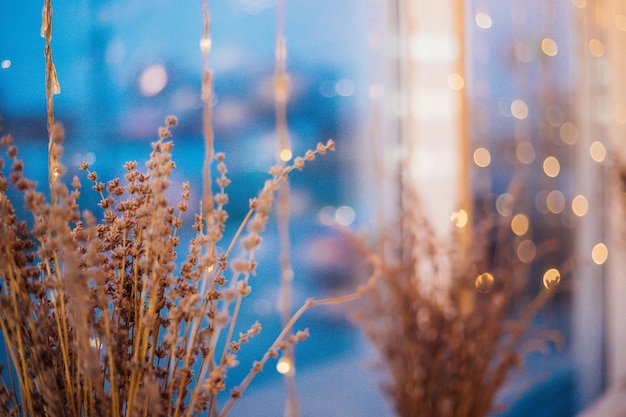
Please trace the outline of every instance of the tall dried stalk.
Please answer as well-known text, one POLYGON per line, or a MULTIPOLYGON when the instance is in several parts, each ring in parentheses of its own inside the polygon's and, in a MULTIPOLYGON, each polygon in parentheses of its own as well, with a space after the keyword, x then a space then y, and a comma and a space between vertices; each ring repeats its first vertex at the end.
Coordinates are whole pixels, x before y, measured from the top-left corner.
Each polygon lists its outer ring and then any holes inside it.
MULTIPOLYGON (((210 26, 211 22, 211 18, 208 0, 202 1, 203 25, 203 35, 200 41, 203 67, 202 72, 202 77, 201 96, 203 103, 203 131, 205 154, 203 169, 203 203, 205 220, 207 227, 212 227, 215 221, 213 211, 214 205, 212 193, 211 168, 213 164, 214 150, 214 134, 212 120, 213 80, 213 75, 211 70, 209 56, 212 43, 210 26)), ((214 247, 209 249, 214 252, 214 247)))
POLYGON ((46 93, 47 119, 48 143, 48 170, 50 190, 53 203, 56 203, 56 195, 55 186, 61 173, 58 158, 57 143, 63 139, 56 136, 60 134, 59 130, 55 130, 54 107, 54 95, 60 94, 60 86, 52 56, 52 46, 51 48, 53 12, 50 0, 44 0, 42 15, 41 35, 45 40, 44 57, 45 55, 46 93))
MULTIPOLYGON (((277 155, 277 164, 284 165, 291 157, 292 151, 288 129, 287 116, 287 105, 289 98, 289 78, 286 70, 287 52, 286 40, 284 35, 285 17, 285 5, 284 0, 278 0, 276 8, 275 71, 274 98, 276 121, 276 130, 278 150, 277 155)), ((280 289, 278 307, 283 325, 287 325, 291 315, 291 303, 292 283, 294 275, 291 259, 291 243, 289 234, 290 230, 289 182, 287 181, 278 193, 277 213, 280 248, 279 266, 280 270, 280 289)), ((295 417, 299 416, 295 378, 295 353, 292 346, 288 346, 283 352, 282 360, 289 365, 289 370, 284 375, 287 393, 285 409, 285 417, 295 417)))

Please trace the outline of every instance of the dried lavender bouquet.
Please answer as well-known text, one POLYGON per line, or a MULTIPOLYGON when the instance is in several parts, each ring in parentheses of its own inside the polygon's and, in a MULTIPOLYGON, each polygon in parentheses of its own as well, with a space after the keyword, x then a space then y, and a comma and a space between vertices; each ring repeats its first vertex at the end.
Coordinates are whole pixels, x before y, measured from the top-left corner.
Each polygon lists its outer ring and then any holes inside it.
MULTIPOLYGON (((552 343, 561 344, 562 334, 547 329, 530 335, 531 321, 539 309, 551 296, 560 279, 557 269, 548 270, 543 279, 544 286, 534 295, 524 291, 532 278, 530 265, 519 260, 515 253, 516 241, 507 218, 493 218, 476 227, 471 236, 458 234, 445 242, 434 232, 414 193, 405 192, 396 227, 386 229, 374 251, 378 256, 376 273, 379 277, 374 287, 351 307, 352 317, 375 347, 386 378, 382 385, 400 417, 483 417, 496 410, 496 395, 530 350, 544 348, 552 343)), ((537 248, 539 257, 552 249, 547 246, 537 248)), ((365 254, 372 251, 361 246, 365 254)))
MULTIPOLYGON (((0 160, 0 324, 9 363, 0 380, 0 414, 10 416, 170 416, 225 415, 267 359, 276 356, 279 350, 306 337, 308 332, 290 333, 293 319, 268 350, 262 361, 253 364, 249 377, 230 393, 230 402, 220 411, 216 395, 226 389, 227 370, 236 365, 239 348, 262 330, 259 322, 237 335, 234 331, 242 299, 250 293, 249 279, 256 269, 255 255, 274 200, 276 190, 293 169, 302 169, 305 163, 335 147, 332 140, 298 158, 289 166, 275 166, 257 197, 250 200, 250 209, 223 254, 216 250, 225 232, 228 177, 223 153, 214 155, 217 173, 211 211, 195 215, 195 235, 187 249, 181 246, 179 235, 190 196, 190 185, 185 182, 179 203, 173 207, 165 196, 175 164, 170 153, 173 146, 170 128, 176 125, 176 117, 168 117, 152 150, 144 172, 135 161, 126 163, 124 180, 117 178, 104 183, 85 162, 80 166, 100 198, 101 220, 78 205, 82 182, 76 176, 69 187, 59 180, 64 167, 55 165, 51 204, 23 174, 24 166, 9 135, 1 137, 0 144, 8 157, 0 160), (22 193, 28 218, 19 218, 8 194, 9 187, 22 193), (5 162, 12 164, 5 175, 5 162), (238 242, 241 252, 233 254, 238 242)), ((61 158, 63 131, 57 124, 52 133, 54 160, 61 158)))

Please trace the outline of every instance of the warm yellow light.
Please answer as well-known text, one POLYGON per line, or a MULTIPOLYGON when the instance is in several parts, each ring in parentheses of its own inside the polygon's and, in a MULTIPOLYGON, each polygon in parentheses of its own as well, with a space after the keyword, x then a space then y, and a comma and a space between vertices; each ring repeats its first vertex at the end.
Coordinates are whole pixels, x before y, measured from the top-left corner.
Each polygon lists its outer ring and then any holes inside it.
POLYGON ((555 214, 559 214, 564 210, 565 206, 565 198, 561 191, 557 190, 554 190, 547 194, 546 203, 547 207, 549 211, 555 214))
POLYGON ((572 122, 566 122, 561 125, 559 132, 560 137, 563 142, 567 144, 571 145, 575 144, 578 140, 578 128, 572 122))
POLYGON ((516 150, 516 155, 519 161, 527 165, 532 163, 535 159, 535 149, 531 142, 526 141, 522 141, 517 145, 516 150))
POLYGON ((522 214, 518 214, 513 217, 511 224, 511 228, 514 233, 519 236, 526 234, 529 228, 529 221, 526 215, 522 214))
POLYGON ((475 19, 477 26, 481 28, 482 29, 487 29, 491 27, 492 25, 492 20, 489 14, 482 12, 476 14, 475 19))
POLYGON ((276 368, 279 373, 284 375, 287 374, 291 373, 293 368, 291 360, 288 358, 283 357, 276 363, 276 368))
POLYGON ((577 195, 572 201, 572 205, 571 203, 573 213, 577 216, 580 217, 585 216, 588 211, 589 206, 588 201, 586 197, 582 195, 577 195))
POLYGON ((543 163, 543 169, 546 175, 553 178, 557 176, 559 176, 558 175, 560 171, 560 164, 558 160, 558 159, 553 156, 550 156, 546 157, 543 163))
POLYGON ((571 0, 573 5, 578 8, 584 8, 586 4, 586 0, 571 0))
POLYGON ((279 156, 281 160, 281 161, 286 162, 291 160, 293 155, 291 150, 286 148, 281 150, 279 156))
POLYGON ((598 243, 593 247, 592 252, 592 258, 593 262, 599 265, 604 264, 606 261, 608 257, 608 250, 607 246, 603 243, 598 243))
POLYGON ((459 227, 457 228, 462 228, 466 226, 469 218, 467 212, 463 209, 461 209, 457 211, 452 213, 450 219, 454 226, 459 227))
POLYGON ((554 40, 549 38, 544 38, 541 43, 541 48, 544 53, 545 54, 549 56, 553 56, 557 55, 558 51, 558 46, 554 40))
POLYGON ((617 28, 622 31, 626 31, 626 16, 621 14, 618 14, 615 19, 615 23, 617 28))
POLYGON ((461 90, 464 86, 464 80, 463 78, 460 74, 456 73, 452 73, 448 75, 448 86, 454 90, 461 90))
POLYGON ((543 280, 543 284, 548 290, 552 289, 558 285, 560 281, 561 277, 560 278, 560 273, 557 269, 553 268, 548 270, 544 273, 543 280))
POLYGON ((526 104, 523 100, 517 99, 512 102, 511 107, 511 112, 515 118, 522 120, 528 117, 528 108, 526 104))
POLYGON ((491 161, 491 156, 489 150, 483 147, 480 147, 475 150, 473 155, 474 163, 478 166, 482 168, 489 166, 491 161))
POLYGON ((211 39, 207 37, 204 37, 200 40, 199 45, 203 53, 207 53, 210 49, 212 44, 211 39))
POLYGON ((615 120, 620 124, 626 124, 626 105, 625 105, 621 103, 616 103, 613 110, 615 120))
POLYGON ((590 149, 590 154, 592 159, 597 162, 602 162, 605 160, 606 156, 606 149, 602 143, 598 141, 595 141, 591 144, 590 149))
POLYGON ((589 52, 596 57, 601 57, 604 55, 605 49, 603 43, 599 40, 594 38, 589 41, 589 52))
POLYGON ((524 263, 531 263, 535 259, 536 253, 536 247, 533 241, 528 239, 519 243, 517 247, 517 255, 519 260, 524 263))
POLYGON ((493 275, 488 272, 484 272, 486 273, 481 274, 476 278, 475 283, 476 290, 482 293, 488 293, 493 288, 494 284, 494 279, 493 275))
POLYGON ((499 196, 496 200, 496 209, 500 215, 505 216, 511 216, 513 209, 513 204, 514 200, 512 196, 508 193, 504 193, 499 196))

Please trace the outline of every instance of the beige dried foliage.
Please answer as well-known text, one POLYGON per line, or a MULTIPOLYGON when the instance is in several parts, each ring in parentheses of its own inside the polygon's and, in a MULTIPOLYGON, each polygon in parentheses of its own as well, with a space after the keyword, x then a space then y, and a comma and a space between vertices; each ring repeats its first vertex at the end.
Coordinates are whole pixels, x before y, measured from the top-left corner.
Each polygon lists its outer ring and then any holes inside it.
MULTIPOLYGON (((380 275, 373 290, 356 302, 351 310, 352 317, 375 347, 386 377, 383 386, 400 417, 482 417, 495 410, 494 398, 514 369, 521 365, 529 346, 526 342, 531 326, 531 319, 554 292, 543 288, 537 295, 531 296, 524 289, 533 277, 528 266, 517 259, 514 249, 515 237, 510 231, 510 222, 504 218, 488 220, 476 228, 468 245, 466 237, 457 234, 446 242, 436 236, 415 194, 405 192, 398 222, 394 227, 386 228, 374 249, 364 247, 362 239, 358 242, 364 254, 378 253, 380 263, 375 272, 380 275)), ((540 334, 538 346, 544 346, 546 342, 562 342, 557 331, 540 334)))
MULTIPOLYGON (((84 177, 100 197, 101 219, 80 208, 81 178, 74 178, 69 189, 60 179, 52 184, 55 203, 50 203, 23 174, 24 165, 10 136, 0 138, 0 147, 5 149, 7 157, 0 159, 0 326, 9 360, 8 379, 0 379, 0 415, 59 416, 189 416, 218 414, 217 394, 225 390, 228 370, 237 365, 237 353, 262 329, 258 322, 236 337, 234 331, 241 302, 252 290, 249 281, 256 265, 255 254, 274 202, 274 194, 291 171, 302 166, 284 166, 267 180, 230 242, 222 242, 228 216, 226 209, 228 180, 224 153, 214 155, 219 176, 215 181, 211 222, 197 213, 194 225, 184 226, 183 219, 191 194, 189 184, 184 182, 180 201, 173 206, 165 196, 175 164, 170 156, 174 144, 170 128, 176 125, 175 117, 168 117, 143 171, 136 162, 126 162, 124 178, 103 182, 87 163, 80 164, 84 177), (187 249, 180 244, 179 229, 190 226, 196 232, 187 249), (23 195, 27 219, 19 215, 10 196, 23 195), (215 251, 218 241, 228 248, 223 254, 215 251), (240 240, 239 253, 233 254, 240 240)), ((274 352, 305 337, 305 332, 293 340, 286 340, 295 320, 267 351, 274 352)), ((225 416, 249 383, 232 390, 230 404, 219 414, 225 416)), ((334 143, 322 144, 314 153, 333 149, 334 143)), ((253 367, 255 373, 262 369, 260 363, 253 367)))

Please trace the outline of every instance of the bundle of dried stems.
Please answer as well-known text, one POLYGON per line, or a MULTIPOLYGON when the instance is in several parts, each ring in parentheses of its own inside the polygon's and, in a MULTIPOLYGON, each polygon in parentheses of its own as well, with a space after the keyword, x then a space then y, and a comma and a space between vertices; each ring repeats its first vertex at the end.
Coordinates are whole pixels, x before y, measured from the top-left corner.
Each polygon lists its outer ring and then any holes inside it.
MULTIPOLYGON (((283 351, 290 352, 294 343, 309 336, 307 331, 292 332, 296 320, 311 306, 344 301, 344 297, 325 300, 309 300, 290 318, 287 303, 283 312, 284 328, 239 386, 231 390, 229 400, 220 411, 216 395, 226 389, 227 370, 237 364, 237 351, 262 329, 258 322, 237 336, 235 330, 243 298, 252 291, 248 281, 256 269, 255 254, 275 200, 275 193, 285 186, 289 173, 335 148, 332 139, 294 159, 290 166, 281 161, 269 171, 270 175, 223 253, 216 251, 226 229, 229 179, 223 153, 215 153, 211 118, 212 74, 209 64, 210 36, 209 2, 203 1, 204 28, 201 43, 203 62, 203 132, 206 154, 204 166, 203 202, 193 227, 196 234, 187 251, 181 250, 179 234, 190 197, 190 185, 185 182, 180 202, 174 208, 165 197, 175 165, 171 158, 171 129, 178 121, 171 115, 160 130, 144 172, 135 161, 126 163, 124 180, 113 179, 104 184, 85 162, 80 166, 100 197, 101 219, 78 207, 82 184, 76 176, 69 188, 60 180, 65 170, 60 161, 64 131, 54 118, 54 96, 61 91, 52 57, 52 4, 44 1, 41 34, 45 41, 46 87, 48 132, 50 204, 32 181, 23 176, 24 164, 10 135, 3 136, 0 143, 8 158, 0 158, 0 250, 0 324, 9 363, 8 369, 0 369, 0 411, 1 415, 62 416, 189 416, 203 414, 225 416, 265 363, 283 351), (19 218, 9 188, 14 188, 24 199, 27 218, 19 218), (242 247, 238 256, 232 254, 238 241, 242 247), (5 162, 12 162, 8 175, 4 175, 5 162), (210 175, 215 168, 220 176, 213 181, 210 175), (187 253, 184 262, 177 258, 187 253)), ((284 51, 278 61, 276 93, 280 147, 286 148, 284 51)), ((279 216, 285 218, 286 193, 282 192, 279 216)), ((284 47, 283 35, 277 35, 277 48, 284 47)), ((278 251, 289 254, 286 244, 278 251)), ((282 264, 290 263, 283 255, 282 264)))
MULTIPOLYGON (((82 182, 75 176, 69 189, 61 180, 52 184, 56 202, 48 204, 33 182, 23 176, 24 167, 10 136, 3 136, 0 142, 12 163, 9 175, 0 175, 0 322, 10 363, 10 380, 0 382, 0 411, 3 415, 96 416, 188 416, 217 411, 216 395, 225 389, 227 370, 237 364, 236 356, 239 349, 262 329, 257 322, 244 333, 233 334, 242 299, 250 293, 249 279, 256 269, 255 253, 262 240, 260 236, 267 222, 277 189, 293 169, 302 169, 305 163, 335 147, 332 140, 295 159, 291 166, 275 166, 259 195, 250 201, 250 208, 224 254, 212 251, 223 238, 227 217, 227 171, 223 153, 214 155, 219 177, 215 179, 217 192, 213 195, 215 222, 207 227, 203 215, 197 213, 187 258, 177 266, 183 213, 188 210, 189 184, 185 183, 179 204, 171 206, 165 196, 175 164, 171 158, 170 128, 176 124, 176 117, 167 117, 143 173, 136 162, 125 163, 126 178, 102 182, 85 162, 81 167, 99 195, 104 217, 99 221, 88 211, 80 211, 78 203, 82 182), (26 209, 33 219, 18 218, 7 192, 11 186, 22 192, 26 209), (241 245, 240 255, 232 255, 238 241, 241 245)), ((296 316, 268 349, 267 357, 252 366, 251 376, 259 372, 267 359, 307 336, 305 331, 289 337, 296 316)), ((231 400, 220 414, 225 416, 247 385, 251 377, 231 392, 231 400)), ((54 126, 56 161, 60 160, 63 135, 60 126, 54 126)))
POLYGON ((466 237, 455 235, 445 243, 432 228, 414 192, 405 191, 398 224, 391 228, 385 228, 375 252, 379 253, 377 274, 381 274, 373 289, 356 302, 351 311, 353 318, 376 348, 387 377, 383 387, 392 401, 399 416, 480 417, 494 411, 496 395, 508 380, 511 371, 521 364, 525 354, 532 348, 545 347, 547 343, 562 343, 561 334, 547 330, 530 335, 531 321, 539 309, 551 296, 559 278, 545 281, 541 291, 530 299, 524 290, 532 278, 529 265, 520 261, 515 253, 515 237, 506 218, 488 220, 474 230, 469 245, 466 237), (387 232, 400 229, 401 233, 387 232))
MULTIPOLYGON (((319 300, 309 300, 290 317, 289 286, 283 286, 283 330, 240 384, 232 389, 225 407, 218 407, 217 395, 225 390, 228 370, 237 364, 237 351, 262 329, 258 322, 236 336, 235 330, 242 301, 252 291, 249 281, 256 268, 255 256, 278 190, 286 184, 288 174, 334 148, 334 142, 321 143, 289 165, 279 161, 256 197, 223 254, 216 251, 226 229, 229 179, 223 153, 214 153, 211 120, 212 73, 207 62, 210 42, 208 5, 204 2, 203 65, 204 134, 206 154, 203 205, 192 228, 196 231, 184 261, 176 259, 181 255, 179 234, 190 197, 190 185, 185 182, 180 202, 173 207, 165 196, 173 169, 171 130, 178 120, 168 116, 143 172, 135 161, 126 163, 124 180, 117 178, 104 183, 85 162, 81 168, 99 196, 102 220, 78 206, 82 182, 75 176, 69 188, 60 180, 65 168, 61 165, 63 130, 54 120, 53 96, 60 91, 50 49, 52 14, 50 0, 45 1, 42 34, 46 40, 46 82, 49 140, 50 202, 23 173, 24 166, 9 135, 0 138, 8 158, 0 160, 0 324, 9 360, 8 379, 0 379, 0 411, 3 415, 60 416, 163 416, 226 415, 267 361, 283 351, 290 355, 294 344, 308 336, 308 330, 292 333, 296 320, 312 306, 346 302, 360 298, 354 317, 378 348, 391 377, 387 389, 401 416, 482 417, 492 410, 494 399, 511 369, 520 363, 525 349, 521 344, 532 317, 551 295, 552 282, 525 306, 517 302, 529 277, 529 266, 513 256, 513 241, 507 224, 487 224, 476 228, 471 246, 463 239, 453 239, 448 245, 437 242, 415 196, 406 193, 395 235, 385 236, 380 247, 366 254, 372 271, 367 282, 349 295, 319 300), (22 193, 29 219, 19 218, 9 195, 12 187, 22 193), (3 174, 6 161, 12 161, 9 174, 3 174), (211 181, 213 167, 220 175, 211 181), (240 242, 239 255, 232 253, 240 242), (489 236, 497 236, 495 246, 489 236)), ((287 81, 281 18, 277 29, 276 111, 280 150, 290 150, 286 126, 287 81)), ((282 237, 288 236, 287 191, 279 195, 282 237)), ((290 271, 289 242, 282 239, 281 271, 290 271)), ((288 413, 294 414, 295 403, 288 405, 288 413)))

